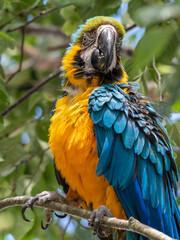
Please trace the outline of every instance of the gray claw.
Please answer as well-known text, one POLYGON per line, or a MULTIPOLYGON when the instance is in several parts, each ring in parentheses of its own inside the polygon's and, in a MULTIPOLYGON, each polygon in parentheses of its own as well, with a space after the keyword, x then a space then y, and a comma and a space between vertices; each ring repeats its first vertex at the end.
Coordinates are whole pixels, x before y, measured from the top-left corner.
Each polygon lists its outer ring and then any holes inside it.
POLYGON ((107 228, 106 229, 102 229, 102 225, 103 219, 104 216, 111 217, 113 217, 111 211, 105 206, 100 206, 99 208, 93 211, 88 221, 88 225, 93 228, 93 235, 96 235, 101 238, 105 238, 111 235, 111 231, 107 228))

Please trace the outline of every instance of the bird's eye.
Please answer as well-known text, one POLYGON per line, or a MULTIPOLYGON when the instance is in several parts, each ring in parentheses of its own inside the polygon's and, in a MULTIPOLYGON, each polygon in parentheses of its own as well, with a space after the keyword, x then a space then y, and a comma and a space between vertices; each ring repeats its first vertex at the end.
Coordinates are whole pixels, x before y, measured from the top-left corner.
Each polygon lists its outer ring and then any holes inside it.
POLYGON ((95 32, 93 31, 89 32, 87 32, 83 34, 82 41, 83 49, 85 49, 92 45, 95 41, 95 32))
POLYGON ((86 41, 87 43, 87 37, 84 36, 82 40, 84 44, 86 41))

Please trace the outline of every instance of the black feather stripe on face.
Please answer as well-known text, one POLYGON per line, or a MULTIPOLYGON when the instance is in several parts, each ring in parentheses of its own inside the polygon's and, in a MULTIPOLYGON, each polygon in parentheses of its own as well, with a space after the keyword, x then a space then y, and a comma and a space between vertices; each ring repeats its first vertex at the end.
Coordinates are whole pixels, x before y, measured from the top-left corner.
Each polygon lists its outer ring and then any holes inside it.
POLYGON ((95 70, 95 69, 87 71, 87 69, 85 72, 85 63, 81 56, 80 57, 81 51, 78 51, 74 58, 73 67, 74 65, 77 69, 77 71, 74 76, 76 78, 83 78, 87 79, 89 84, 91 83, 92 78, 96 76, 99 77, 99 85, 112 83, 116 81, 120 81, 121 80, 123 76, 122 73, 122 69, 120 65, 118 63, 118 58, 117 61, 116 67, 106 73, 95 70))

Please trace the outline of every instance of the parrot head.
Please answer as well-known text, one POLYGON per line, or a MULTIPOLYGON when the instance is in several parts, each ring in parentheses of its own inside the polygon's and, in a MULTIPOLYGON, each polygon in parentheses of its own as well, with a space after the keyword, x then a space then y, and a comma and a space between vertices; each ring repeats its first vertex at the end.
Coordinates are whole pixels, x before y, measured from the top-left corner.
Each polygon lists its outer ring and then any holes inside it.
POLYGON ((117 21, 113 18, 109 17, 96 17, 87 20, 85 24, 80 26, 78 30, 72 36, 72 42, 67 50, 63 59, 61 68, 63 72, 62 74, 65 78, 65 86, 69 85, 68 84, 80 86, 85 89, 90 86, 98 86, 109 83, 114 83, 119 81, 126 82, 127 76, 122 67, 120 61, 120 50, 123 37, 125 32, 122 25, 117 21))

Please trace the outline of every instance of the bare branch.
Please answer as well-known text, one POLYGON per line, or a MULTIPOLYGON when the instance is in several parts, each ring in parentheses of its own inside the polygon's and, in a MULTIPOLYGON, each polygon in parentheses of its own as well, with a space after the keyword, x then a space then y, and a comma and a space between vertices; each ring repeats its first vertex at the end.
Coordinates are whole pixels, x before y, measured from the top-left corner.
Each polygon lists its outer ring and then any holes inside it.
POLYGON ((47 77, 45 79, 38 83, 27 92, 18 100, 8 108, 2 113, 2 117, 5 117, 18 106, 25 100, 38 90, 51 80, 56 77, 59 76, 60 72, 60 70, 56 70, 56 71, 52 73, 47 77))
POLYGON ((68 227, 72 219, 72 217, 70 217, 68 222, 65 227, 62 233, 61 240, 64 240, 65 239, 65 235, 68 227))
POLYGON ((43 16, 44 16, 55 11, 59 8, 63 8, 68 6, 72 4, 71 3, 67 3, 69 4, 66 4, 62 6, 59 7, 57 6, 50 9, 39 12, 39 14, 31 20, 22 25, 18 27, 7 30, 7 32, 11 32, 22 29, 24 27, 26 27, 33 22, 37 20, 43 16))
POLYGON ((3 136, 1 133, 0 140, 1 142, 1 139, 9 137, 12 137, 10 136, 14 134, 13 133, 19 130, 23 130, 23 128, 25 128, 27 126, 36 122, 46 115, 47 114, 51 112, 53 107, 54 107, 56 100, 55 98, 53 101, 53 102, 49 108, 44 111, 42 115, 37 118, 32 119, 28 121, 23 124, 16 127, 10 131, 6 133, 3 136))
POLYGON ((129 24, 126 26, 124 27, 126 28, 124 28, 126 32, 129 31, 137 26, 134 22, 133 24, 129 24))
POLYGON ((19 12, 18 13, 10 11, 11 10, 7 9, 5 10, 7 11, 13 15, 13 17, 7 21, 5 22, 1 25, 0 24, 0 29, 4 28, 6 26, 12 22, 12 21, 18 17, 22 18, 25 17, 31 12, 37 9, 46 8, 48 6, 52 6, 52 4, 51 3, 47 3, 45 7, 45 5, 38 5, 38 7, 36 3, 27 8, 22 10, 19 12))
POLYGON ((19 163, 14 166, 17 168, 21 166, 21 165, 28 162, 35 157, 41 155, 45 152, 49 150, 51 148, 48 147, 44 149, 35 153, 32 155, 27 159, 23 160, 19 163))
POLYGON ((0 24, 0 29, 4 28, 4 27, 12 22, 16 17, 15 15, 14 17, 13 17, 9 20, 1 25, 0 24))
POLYGON ((63 43, 65 44, 61 44, 53 46, 49 46, 47 49, 47 51, 55 51, 59 49, 63 49, 68 47, 69 44, 67 43, 63 43))
MULTIPOLYGON (((172 240, 172 238, 152 228, 141 223, 137 220, 132 217, 128 220, 113 218, 104 217, 103 219, 103 223, 102 224, 111 228, 122 230, 124 230, 134 232, 142 235, 150 239, 155 240, 172 240)), ((89 219, 90 216, 92 212, 88 210, 78 208, 71 205, 69 205, 68 200, 59 195, 60 200, 62 203, 57 202, 53 201, 49 201, 41 204, 37 202, 36 201, 34 205, 42 208, 46 208, 55 211, 63 212, 72 216, 75 216, 80 218, 89 219)), ((14 206, 20 206, 24 205, 27 201, 31 199, 31 197, 29 196, 21 196, 17 197, 14 197, 5 199, 0 201, 0 211, 6 208, 8 208, 14 206)))
POLYGON ((26 33, 39 35, 42 36, 48 36, 48 35, 52 37, 53 36, 62 38, 66 40, 67 41, 71 40, 69 39, 71 38, 66 35, 65 34, 61 29, 61 28, 54 26, 48 26, 40 24, 34 23, 31 24, 26 27, 26 33))
POLYGON ((134 47, 130 46, 123 46, 120 51, 120 55, 124 57, 127 57, 132 58, 134 54, 134 47))
POLYGON ((58 7, 54 7, 45 11, 41 11, 38 15, 31 20, 22 25, 18 27, 7 30, 7 32, 11 32, 22 29, 23 28, 27 26, 33 22, 37 20, 43 16, 47 15, 48 14, 53 12, 58 9, 58 7))
POLYGON ((5 83, 7 84, 15 75, 21 71, 22 67, 23 60, 24 56, 24 46, 25 32, 25 27, 23 27, 22 29, 22 33, 21 48, 21 53, 19 66, 17 70, 9 76, 5 83))

